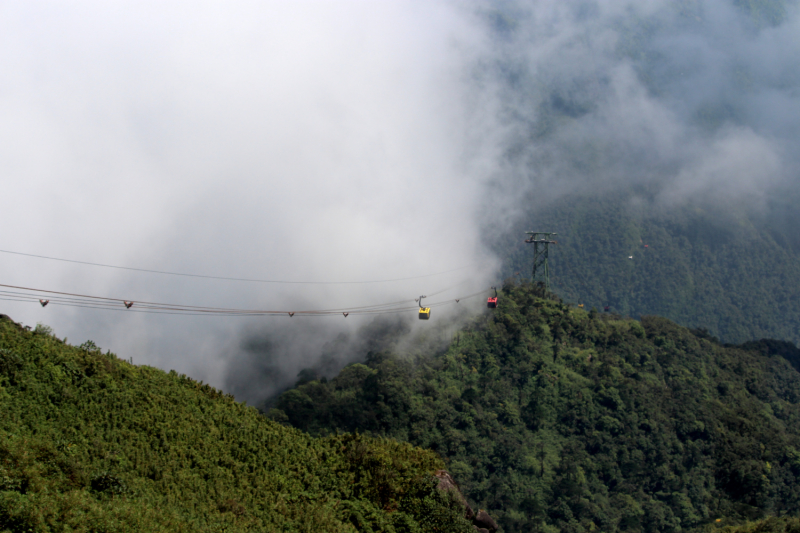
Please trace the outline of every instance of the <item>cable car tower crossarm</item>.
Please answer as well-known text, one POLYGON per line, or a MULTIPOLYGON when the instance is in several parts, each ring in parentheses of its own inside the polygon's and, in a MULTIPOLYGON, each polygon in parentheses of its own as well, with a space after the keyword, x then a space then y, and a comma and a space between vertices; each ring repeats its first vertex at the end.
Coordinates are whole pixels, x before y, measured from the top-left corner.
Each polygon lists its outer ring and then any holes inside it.
POLYGON ((534 253, 531 280, 534 284, 538 280, 542 282, 546 294, 550 294, 548 257, 550 244, 557 244, 557 241, 551 239, 558 233, 544 232, 529 232, 525 233, 530 236, 524 243, 534 244, 534 253))

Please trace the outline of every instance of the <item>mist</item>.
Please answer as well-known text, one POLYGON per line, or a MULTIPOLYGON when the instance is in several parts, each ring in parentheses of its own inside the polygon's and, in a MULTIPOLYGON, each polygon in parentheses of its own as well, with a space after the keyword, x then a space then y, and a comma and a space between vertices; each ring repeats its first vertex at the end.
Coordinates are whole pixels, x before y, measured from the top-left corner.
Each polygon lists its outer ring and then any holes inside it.
POLYGON ((448 330, 485 307, 479 298, 453 302, 495 284, 502 261, 491 244, 535 216, 534 204, 577 192, 634 191, 638 202, 663 210, 694 201, 728 213, 734 208, 763 212, 779 192, 796 194, 800 112, 797 69, 800 17, 794 4, 768 3, 753 12, 725 0, 614 2, 411 2, 113 3, 4 3, 0 8, 0 161, 4 170, 1 250, 169 272, 299 283, 239 282, 133 272, 0 253, 0 283, 93 295, 194 305, 290 311, 371 305, 437 294, 425 302, 449 302, 424 323, 411 311, 391 317, 196 317, 101 311, 4 301, 2 312, 25 324, 45 323, 76 345, 88 339, 136 363, 179 370, 256 403, 293 382, 305 367, 327 374, 375 349, 403 349, 375 332, 383 328, 399 339, 446 338, 448 330))
POLYGON ((571 193, 598 194, 625 191, 654 211, 694 203, 723 215, 764 213, 771 198, 797 191, 797 165, 800 154, 800 76, 796 67, 800 18, 795 2, 736 2, 725 0, 674 2, 506 2, 488 13, 494 45, 483 74, 497 84, 502 122, 509 125, 500 166, 505 171, 494 187, 497 210, 512 214, 496 221, 487 233, 492 239, 532 216, 533 208, 571 193), (508 202, 515 193, 523 202, 508 202))
MULTIPOLYGON (((0 44, 2 111, 0 158, 5 172, 2 217, 6 229, 2 250, 113 265, 194 274, 288 282, 250 283, 132 272, 5 254, 0 265, 3 284, 136 300, 239 308, 295 311, 379 304, 437 293, 440 302, 485 289, 498 263, 481 243, 477 215, 494 154, 481 129, 491 132, 492 112, 475 104, 480 95, 468 81, 470 63, 483 37, 473 14, 454 5, 389 2, 135 3, 80 2, 69 4, 3 3, 0 44)), ((292 379, 299 367, 312 363, 327 342, 371 323, 365 317, 190 317, 101 311, 6 301, 2 312, 25 324, 45 323, 75 344, 89 339, 136 363, 176 369, 248 397, 238 375, 252 381, 250 358, 253 335, 270 337, 269 346, 283 342, 277 373, 292 379)))

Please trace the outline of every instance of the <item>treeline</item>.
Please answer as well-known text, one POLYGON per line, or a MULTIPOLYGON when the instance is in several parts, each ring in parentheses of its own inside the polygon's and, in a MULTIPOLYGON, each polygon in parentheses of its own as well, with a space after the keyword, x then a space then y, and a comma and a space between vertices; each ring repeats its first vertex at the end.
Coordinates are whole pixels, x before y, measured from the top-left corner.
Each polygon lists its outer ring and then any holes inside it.
POLYGON ((205 384, 176 373, 128 363, 98 349, 91 341, 77 348, 63 343, 45 326, 29 332, 0 315, 0 532, 75 532, 180 531, 191 532, 253 531, 288 532, 353 531, 368 532, 467 532, 475 530, 463 517, 464 509, 450 494, 437 490, 433 473, 444 466, 437 454, 389 439, 342 434, 319 439, 265 419, 258 411, 205 384))
POLYGON ((691 331, 663 318, 645 317, 641 322, 540 298, 534 286, 507 284, 498 307, 458 334, 444 354, 407 358, 387 353, 370 353, 364 363, 347 366, 334 379, 309 381, 283 394, 269 413, 273 418, 318 435, 357 431, 407 441, 440 453, 474 507, 486 508, 507 533, 527 531, 626 531, 667 532, 740 524, 768 516, 798 512, 800 503, 800 374, 779 354, 791 351, 784 343, 761 342, 756 345, 723 346, 704 330, 691 331))

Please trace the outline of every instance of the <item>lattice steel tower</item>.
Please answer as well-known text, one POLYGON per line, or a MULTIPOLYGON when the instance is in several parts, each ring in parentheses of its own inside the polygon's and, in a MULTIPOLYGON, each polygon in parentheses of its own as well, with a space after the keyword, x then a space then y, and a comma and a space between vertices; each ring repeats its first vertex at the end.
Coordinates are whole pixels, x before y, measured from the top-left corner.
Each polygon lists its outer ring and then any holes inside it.
POLYGON ((539 232, 526 232, 529 237, 524 243, 534 244, 534 252, 531 281, 535 284, 538 278, 543 284, 546 295, 550 293, 548 260, 549 250, 549 244, 557 244, 557 241, 551 239, 557 233, 539 232))

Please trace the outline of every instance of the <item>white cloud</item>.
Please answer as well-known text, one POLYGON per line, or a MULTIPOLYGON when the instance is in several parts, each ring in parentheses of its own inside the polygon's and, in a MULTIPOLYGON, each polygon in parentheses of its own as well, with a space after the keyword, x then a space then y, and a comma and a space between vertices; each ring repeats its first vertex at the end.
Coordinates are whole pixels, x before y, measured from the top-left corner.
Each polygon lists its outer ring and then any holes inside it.
MULTIPOLYGON (((460 273, 402 283, 353 286, 296 286, 252 285, 163 277, 5 256, 0 269, 3 283, 168 302, 266 308, 339 307, 413 298, 471 276, 479 287, 492 272, 494 260, 481 245, 476 215, 487 174, 482 135, 474 133, 473 122, 488 119, 468 104, 476 98, 468 82, 471 48, 480 45, 481 31, 467 12, 447 4, 392 2, 275 2, 257 3, 142 3, 4 4, 0 33, 0 141, 0 162, 5 170, 1 220, 8 229, 1 249, 136 267, 250 278, 296 280, 371 280, 415 276, 463 267, 460 273)), ((4 303, 4 310, 18 321, 48 323, 80 343, 86 337, 135 360, 191 372, 221 384, 221 349, 236 338, 242 323, 220 320, 145 316, 4 303)))

